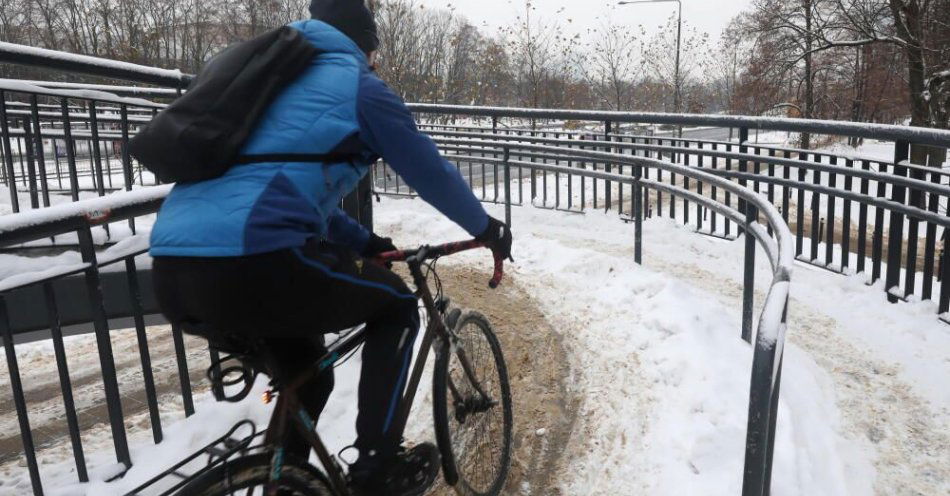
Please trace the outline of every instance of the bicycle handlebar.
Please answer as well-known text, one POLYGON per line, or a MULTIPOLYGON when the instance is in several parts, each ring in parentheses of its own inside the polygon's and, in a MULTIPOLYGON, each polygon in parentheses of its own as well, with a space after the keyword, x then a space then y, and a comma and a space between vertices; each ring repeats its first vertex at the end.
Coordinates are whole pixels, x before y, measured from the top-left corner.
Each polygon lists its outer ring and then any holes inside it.
MULTIPOLYGON (((473 249, 486 247, 485 242, 474 240, 453 242, 432 246, 425 245, 417 249, 391 251, 381 253, 372 258, 373 261, 382 264, 393 262, 409 261, 414 258, 419 261, 433 259, 473 249)), ((504 259, 493 251, 494 265, 494 272, 488 286, 493 289, 498 287, 504 275, 504 259)))

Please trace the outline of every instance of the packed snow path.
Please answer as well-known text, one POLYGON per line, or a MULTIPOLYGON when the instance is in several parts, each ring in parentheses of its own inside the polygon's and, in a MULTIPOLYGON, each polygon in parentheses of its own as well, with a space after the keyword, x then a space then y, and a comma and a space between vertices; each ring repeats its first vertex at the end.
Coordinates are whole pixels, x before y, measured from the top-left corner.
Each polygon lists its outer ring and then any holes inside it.
MULTIPOLYGON (((950 433, 947 429, 947 409, 943 408, 938 416, 928 400, 916 393, 907 380, 900 377, 901 364, 874 356, 870 351, 843 336, 843 324, 805 298, 791 298, 789 325, 794 331, 787 340, 808 354, 832 381, 836 404, 841 412, 840 434, 846 439, 867 446, 876 456, 870 458, 877 473, 875 481, 866 481, 877 495, 919 495, 940 494, 950 490, 950 468, 946 462, 950 457, 950 433)), ((697 265, 683 265, 664 261, 662 254, 649 250, 648 255, 657 257, 654 265, 662 271, 687 281, 715 295, 726 305, 740 300, 742 291, 740 282, 713 273, 697 265)), ((756 297, 763 298, 765 293, 758 291, 756 297)))
MULTIPOLYGON (((608 213, 567 214, 531 208, 514 209, 515 263, 509 266, 506 283, 498 292, 483 288, 491 265, 487 253, 467 253, 440 261, 449 296, 490 316, 501 338, 511 370, 515 400, 516 448, 508 493, 521 495, 694 494, 738 494, 741 482, 751 348, 738 338, 742 241, 726 242, 701 236, 661 219, 644 223, 644 267, 632 263, 633 229, 608 213)), ((881 288, 867 288, 859 277, 848 278, 799 266, 795 272, 776 446, 773 495, 800 495, 947 494, 950 490, 947 470, 950 392, 944 385, 950 374, 950 333, 934 317, 931 303, 887 305, 881 288)), ((71 461, 62 454, 47 456, 41 469, 53 494, 121 494, 245 416, 264 423, 268 412, 253 396, 239 405, 215 405, 201 398, 194 418, 166 427, 166 442, 155 448, 146 429, 134 436, 133 460, 141 460, 121 482, 75 486, 71 461)), ((402 245, 464 238, 464 234, 420 201, 385 199, 377 211, 377 228, 402 245)), ((337 388, 319 426, 332 448, 351 442, 358 358, 337 369, 337 388)), ((110 476, 109 436, 102 434, 99 444, 89 443, 94 480, 110 476)), ((427 393, 420 400, 408 436, 415 441, 433 438, 427 393)), ((0 494, 17 494, 25 482, 25 468, 6 464, 0 494)), ((760 301, 770 278, 764 255, 759 252, 756 279, 760 301)), ((493 215, 502 216, 501 210, 489 205, 493 215)))
MULTIPOLYGON (((533 209, 515 209, 513 227, 519 242, 513 276, 527 287, 567 346, 572 366, 571 389, 582 397, 575 427, 562 460, 560 488, 565 494, 739 494, 751 350, 738 339, 742 241, 728 242, 701 236, 661 219, 645 224, 645 267, 632 265, 633 230, 611 216, 589 211, 586 215, 557 214, 533 209)), ((944 494, 950 491, 950 475, 944 461, 950 458, 950 392, 943 386, 950 375, 950 331, 933 317, 933 303, 888 305, 880 288, 865 286, 862 276, 844 277, 802 265, 795 273, 773 482, 774 494, 944 494)), ((411 206, 412 216, 398 211, 383 216, 397 235, 428 230, 439 222, 421 206, 411 206)), ((771 279, 764 254, 759 251, 756 277, 759 305, 771 279)), ((521 487, 523 494, 546 494, 521 487)))

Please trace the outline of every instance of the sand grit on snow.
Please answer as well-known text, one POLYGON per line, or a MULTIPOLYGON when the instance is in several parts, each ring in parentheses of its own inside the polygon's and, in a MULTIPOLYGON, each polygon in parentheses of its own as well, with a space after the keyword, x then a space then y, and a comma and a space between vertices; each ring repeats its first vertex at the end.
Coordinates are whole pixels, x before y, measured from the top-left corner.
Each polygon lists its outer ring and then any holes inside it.
MULTIPOLYGON (((577 401, 573 429, 557 447, 564 455, 556 462, 557 488, 564 494, 738 494, 741 483, 751 350, 739 337, 739 302, 736 288, 743 245, 704 238, 661 220, 645 224, 645 266, 633 264, 633 228, 610 215, 592 212, 580 216, 531 208, 514 209, 515 263, 508 267, 508 276, 533 297, 564 350, 565 388, 577 401)), ((923 356, 938 376, 949 367, 939 362, 940 348, 925 356, 908 349, 943 345, 933 315, 928 316, 929 327, 917 330, 918 340, 904 339, 905 352, 884 356, 878 344, 886 342, 887 329, 878 330, 869 344, 855 341, 848 324, 849 316, 793 300, 808 289, 795 284, 834 285, 830 290, 871 306, 880 292, 847 278, 798 270, 793 278, 792 318, 785 360, 772 492, 780 496, 893 494, 888 489, 906 487, 908 494, 944 494, 949 480, 935 462, 946 452, 932 446, 903 467, 893 467, 917 442, 913 430, 883 427, 885 440, 870 440, 868 427, 855 418, 879 415, 887 423, 898 408, 877 408, 877 384, 898 387, 919 373, 902 367, 909 356, 923 356), (860 395, 846 390, 848 374, 859 373, 836 362, 859 357, 890 375, 877 381, 856 377, 860 395), (816 351, 820 341, 851 346, 839 357, 835 347, 816 351), (817 337, 802 324, 815 321, 829 334, 817 337), (912 464, 919 463, 930 475, 921 477, 912 464), (795 321, 796 304, 808 320, 795 321), (813 336, 797 343, 798 330, 813 336)), ((155 448, 144 438, 132 454, 150 463, 136 465, 124 481, 81 486, 64 483, 71 464, 63 461, 58 494, 119 494, 227 429, 238 417, 266 418, 266 409, 253 397, 240 405, 199 405, 197 416, 166 429, 166 442, 155 448)), ((393 236, 398 245, 461 239, 465 234, 420 201, 384 199, 377 210, 378 231, 393 236)), ((337 370, 337 388, 319 427, 332 447, 341 447, 351 440, 357 360, 337 370)), ((892 418, 897 422, 914 421, 936 443, 947 417, 938 393, 923 385, 908 388, 901 400, 915 400, 912 419, 892 418)), ((552 425, 541 425, 530 415, 516 410, 516 428, 543 439, 552 425)), ((467 253, 446 260, 446 264, 487 269, 490 260, 484 253, 467 253)), ((924 323, 921 305, 887 306, 892 321, 907 317, 924 323)), ((409 432, 425 437, 429 409, 420 406, 409 432)), ((765 291, 769 273, 764 265, 757 271, 757 289, 765 291)), ((517 487, 520 494, 551 494, 525 483, 517 487)), ((870 308, 862 319, 881 319, 884 312, 870 308)), ((501 209, 489 206, 492 215, 503 216, 501 209)))

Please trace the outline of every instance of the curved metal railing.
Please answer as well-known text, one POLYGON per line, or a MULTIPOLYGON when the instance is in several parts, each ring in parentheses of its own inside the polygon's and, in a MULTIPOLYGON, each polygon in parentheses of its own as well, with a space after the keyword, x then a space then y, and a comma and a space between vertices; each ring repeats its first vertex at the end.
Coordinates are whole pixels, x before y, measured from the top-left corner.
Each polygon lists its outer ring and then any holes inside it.
MULTIPOLYGON (((452 139, 479 138, 492 133, 495 139, 516 143, 533 143, 566 148, 591 149, 658 157, 747 184, 779 208, 783 218, 795 234, 795 254, 799 261, 840 273, 869 272, 869 284, 884 276, 888 298, 893 302, 910 299, 935 300, 939 317, 947 322, 950 309, 950 276, 946 250, 950 196, 950 172, 932 164, 919 164, 909 161, 911 146, 939 144, 943 149, 950 147, 950 132, 891 126, 815 122, 800 124, 795 129, 838 133, 837 136, 866 136, 900 138, 887 153, 894 157, 873 157, 823 150, 805 150, 755 143, 749 139, 750 128, 738 128, 737 140, 681 138, 621 133, 610 120, 601 121, 602 132, 536 130, 525 127, 524 116, 606 119, 657 119, 654 114, 595 112, 534 111, 523 109, 474 109, 446 106, 415 105, 414 109, 427 112, 469 112, 464 114, 450 114, 452 118, 474 121, 490 115, 491 125, 431 123, 431 114, 422 114, 424 128, 451 153, 480 153, 469 145, 453 143, 452 139), (520 126, 500 126, 501 118, 515 115, 520 126), (921 142, 905 141, 926 136, 921 142), (744 164, 747 170, 739 170, 736 164, 744 164)), ((686 207, 679 209, 658 191, 646 215, 668 215, 717 235, 731 237, 734 233, 731 220, 704 222, 699 212, 694 217, 686 207)), ((726 118, 718 116, 711 121, 728 124, 745 123, 768 126, 787 123, 788 119, 726 118)), ((617 197, 594 198, 593 208, 599 208, 598 199, 607 203, 604 207, 625 214, 624 189, 620 187, 617 197)), ((516 152, 517 157, 534 162, 565 162, 550 153, 516 152)), ((609 171, 611 164, 590 162, 579 165, 609 171)), ((670 173, 664 178, 674 184, 684 180, 670 173)), ((547 190, 540 187, 541 202, 547 204, 547 190)), ((693 124, 701 119, 684 118, 676 122, 693 124)), ((724 202, 731 204, 735 201, 727 191, 724 202)), ((629 174, 629 167, 620 167, 618 173, 629 174)), ((560 199, 555 199, 556 209, 561 207, 560 199)))
POLYGON ((777 209, 770 203, 746 187, 702 170, 651 158, 588 150, 568 149, 529 143, 513 143, 507 140, 495 140, 493 136, 482 135, 480 139, 441 139, 439 144, 477 150, 483 155, 448 155, 449 160, 470 164, 477 162, 500 166, 502 170, 506 219, 510 225, 511 191, 512 182, 521 187, 520 181, 510 179, 512 168, 526 167, 549 174, 554 173, 628 185, 633 189, 633 220, 636 224, 635 262, 642 263, 642 203, 635 199, 642 198, 642 190, 649 189, 679 197, 717 212, 733 221, 747 233, 745 247, 742 322, 741 338, 752 342, 752 332, 755 258, 755 242, 759 243, 767 255, 773 271, 773 279, 761 311, 754 344, 753 370, 750 382, 750 394, 743 495, 768 494, 782 357, 785 335, 790 276, 794 257, 794 243, 792 235, 777 209), (739 208, 733 208, 681 186, 643 178, 644 169, 661 170, 735 194, 741 201, 739 208), (633 168, 631 176, 596 170, 581 170, 559 165, 539 164, 511 158, 525 152, 561 159, 582 159, 618 167, 624 165, 633 168), (503 158, 489 157, 485 154, 499 155, 503 158), (767 227, 759 223, 760 215, 767 227))

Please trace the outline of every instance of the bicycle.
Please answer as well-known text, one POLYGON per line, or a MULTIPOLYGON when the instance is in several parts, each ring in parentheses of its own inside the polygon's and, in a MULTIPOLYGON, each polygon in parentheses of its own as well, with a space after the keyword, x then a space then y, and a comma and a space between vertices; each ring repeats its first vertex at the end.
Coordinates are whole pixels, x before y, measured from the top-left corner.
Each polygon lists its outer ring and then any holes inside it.
MULTIPOLYGON (((430 349, 434 350, 433 409, 437 445, 440 451, 443 479, 462 496, 493 496, 499 494, 506 482, 511 460, 512 426, 513 421, 510 386, 500 344, 487 319, 475 311, 462 312, 451 307, 435 271, 435 262, 441 257, 485 246, 480 242, 474 240, 384 253, 373 259, 377 263, 406 262, 427 317, 421 345, 400 404, 393 430, 397 440, 402 438, 430 349), (436 292, 432 293, 427 279, 433 275, 436 292), (486 425, 492 418, 500 422, 486 425)), ((238 359, 242 365, 222 368, 213 366, 209 373, 216 396, 229 401, 239 401, 247 395, 256 373, 263 369, 270 375, 272 389, 265 393, 265 401, 278 400, 266 432, 257 433, 250 421, 242 421, 218 441, 224 448, 209 447, 180 463, 178 467, 204 453, 220 459, 184 482, 177 494, 192 496, 215 496, 238 493, 251 494, 314 496, 346 496, 351 494, 341 465, 325 446, 314 429, 315 423, 301 406, 296 391, 308 379, 332 367, 357 349, 363 341, 363 329, 358 329, 333 342, 312 369, 289 380, 280 373, 279 363, 270 358, 266 347, 249 348, 245 342, 231 346, 232 358, 238 359), (323 471, 303 461, 286 459, 281 444, 289 425, 297 429, 315 451, 323 471), (229 397, 223 395, 223 388, 243 382, 246 386, 239 394, 229 397), (249 423, 252 433, 238 442, 229 436, 249 423), (255 447, 250 444, 262 435, 264 441, 255 447)), ((503 276, 503 261, 496 256, 490 287, 496 288, 503 276)))

